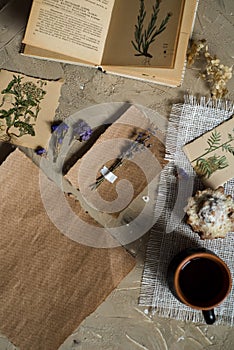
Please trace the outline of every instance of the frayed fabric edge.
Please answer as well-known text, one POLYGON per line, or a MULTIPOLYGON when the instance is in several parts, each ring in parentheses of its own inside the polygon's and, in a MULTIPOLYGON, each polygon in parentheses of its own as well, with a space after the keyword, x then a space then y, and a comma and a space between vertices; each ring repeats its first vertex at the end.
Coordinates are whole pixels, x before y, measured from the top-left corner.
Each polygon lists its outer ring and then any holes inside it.
POLYGON ((223 99, 214 99, 202 96, 200 97, 195 97, 197 96, 187 94, 187 95, 184 96, 184 104, 188 104, 192 106, 198 106, 211 108, 220 109, 224 110, 228 112, 234 112, 234 104, 232 101, 223 99))
MULTIPOLYGON (((138 302, 140 306, 145 306, 154 309, 157 315, 163 317, 174 318, 178 320, 197 322, 204 322, 201 312, 186 312, 185 310, 171 309, 157 305, 155 298, 155 287, 157 270, 155 272, 155 266, 159 263, 160 257, 160 253, 161 237, 158 230, 153 227, 151 233, 146 252, 145 266, 142 277, 140 297, 138 302)), ((166 177, 166 170, 170 173, 175 166, 174 162, 177 144, 176 143, 178 133, 179 123, 181 116, 181 112, 184 105, 195 106, 218 109, 233 113, 234 109, 234 105, 231 101, 208 99, 210 98, 203 97, 197 98, 196 96, 188 95, 184 95, 184 103, 174 104, 172 107, 168 125, 166 140, 166 147, 165 160, 169 161, 169 162, 162 172, 160 177, 156 207, 162 210, 165 203, 166 189, 165 185, 166 177), (171 152, 167 152, 169 148, 171 152)), ((216 324, 225 324, 234 325, 234 317, 222 315, 222 318, 217 320, 216 324)), ((157 225, 163 224, 164 218, 161 216, 157 222, 157 225)))
MULTIPOLYGON (((147 308, 149 308, 149 313, 153 319, 154 316, 161 317, 170 319, 174 319, 178 321, 189 322, 191 322, 199 324, 206 324, 206 323, 202 314, 202 311, 198 310, 188 311, 183 310, 185 309, 171 309, 160 306, 157 306, 153 307, 150 305, 143 305, 147 308)), ((226 325, 233 326, 234 324, 234 318, 229 316, 223 315, 217 315, 216 313, 216 318, 215 325, 226 325)))

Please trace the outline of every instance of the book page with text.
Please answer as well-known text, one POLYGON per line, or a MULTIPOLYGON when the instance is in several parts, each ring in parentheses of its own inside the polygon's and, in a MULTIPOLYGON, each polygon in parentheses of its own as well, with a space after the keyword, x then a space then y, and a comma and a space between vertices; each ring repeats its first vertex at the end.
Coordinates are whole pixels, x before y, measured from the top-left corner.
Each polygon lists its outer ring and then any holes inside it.
POLYGON ((89 62, 98 65, 100 65, 113 7, 115 0, 34 0, 24 38, 22 43, 63 54, 89 62))

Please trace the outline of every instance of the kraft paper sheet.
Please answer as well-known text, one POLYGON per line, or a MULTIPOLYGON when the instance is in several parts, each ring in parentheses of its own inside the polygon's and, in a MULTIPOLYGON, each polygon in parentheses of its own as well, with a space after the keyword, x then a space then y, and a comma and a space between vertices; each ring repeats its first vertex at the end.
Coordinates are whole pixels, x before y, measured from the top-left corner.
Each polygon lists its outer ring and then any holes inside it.
MULTIPOLYGON (((133 268, 135 261, 131 255, 122 247, 110 249, 100 249, 88 247, 72 241, 58 231, 48 217, 42 204, 39 189, 39 170, 21 151, 15 150, 0 167, 1 200, 0 204, 1 218, 0 245, 0 330, 12 342, 22 350, 56 350, 73 331, 77 328, 84 318, 94 311, 98 306, 129 272, 133 268)), ((77 215, 90 222, 95 221, 76 204, 75 208, 77 215)))
MULTIPOLYGON (((145 160, 148 156, 145 150, 135 154, 132 159, 125 160, 122 165, 113 172, 117 176, 117 180, 112 184, 105 179, 94 192, 97 191, 102 199, 111 203, 118 198, 118 194, 116 190, 119 182, 124 179, 129 181, 133 187, 133 196, 129 204, 134 201, 137 197, 160 172, 161 168, 167 163, 164 159, 165 149, 163 142, 164 136, 161 131, 157 128, 157 125, 153 125, 149 118, 144 115, 137 107, 131 106, 118 120, 108 127, 106 131, 101 135, 95 143, 89 150, 67 173, 66 177, 74 187, 80 188, 79 177, 79 169, 81 164, 86 167, 85 178, 81 177, 82 181, 82 190, 87 192, 87 199, 89 196, 89 188, 93 182, 91 179, 93 168, 91 169, 90 164, 96 164, 98 158, 98 167, 97 178, 101 175, 100 170, 105 165, 108 169, 114 163, 117 157, 113 157, 114 152, 118 156, 128 149, 130 140, 135 140, 137 135, 141 132, 148 132, 148 129, 155 129, 155 135, 151 135, 149 142, 145 144, 151 144, 149 151, 152 157, 157 160, 153 166, 149 157, 149 163, 145 167, 145 160), (115 151, 111 153, 110 149, 115 151)), ((126 207, 123 206, 122 210, 114 212, 111 214, 117 217, 126 207)))

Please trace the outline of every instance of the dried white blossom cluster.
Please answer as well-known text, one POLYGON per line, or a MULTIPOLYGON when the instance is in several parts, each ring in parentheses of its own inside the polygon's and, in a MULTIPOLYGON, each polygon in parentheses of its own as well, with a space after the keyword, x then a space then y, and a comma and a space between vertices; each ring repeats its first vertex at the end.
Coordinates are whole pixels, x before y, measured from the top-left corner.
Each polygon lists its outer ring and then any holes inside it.
POLYGON ((219 61, 221 60, 217 58, 216 55, 212 56, 209 51, 208 45, 206 45, 206 41, 204 39, 197 41, 192 41, 189 49, 187 55, 187 60, 189 65, 193 65, 196 59, 203 56, 205 60, 205 68, 201 70, 201 74, 200 75, 204 80, 208 82, 210 89, 211 94, 213 98, 223 98, 228 93, 227 84, 228 80, 232 79, 232 73, 233 67, 226 66, 219 61))
POLYGON ((195 63, 196 58, 198 58, 200 54, 200 51, 205 47, 205 43, 206 43, 205 39, 204 39, 196 41, 192 40, 191 39, 190 46, 187 52, 187 62, 189 66, 195 63))

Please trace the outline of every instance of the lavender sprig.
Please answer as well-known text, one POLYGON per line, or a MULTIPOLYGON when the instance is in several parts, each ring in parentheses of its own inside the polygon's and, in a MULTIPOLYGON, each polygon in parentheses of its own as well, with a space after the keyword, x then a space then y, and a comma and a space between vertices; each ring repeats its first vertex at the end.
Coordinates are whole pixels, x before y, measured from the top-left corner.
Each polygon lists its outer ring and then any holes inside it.
POLYGON ((53 161, 55 162, 61 149, 63 142, 63 141, 65 137, 68 133, 69 128, 71 128, 71 136, 69 140, 69 146, 72 141, 77 140, 81 142, 86 141, 90 138, 92 134, 92 130, 88 124, 85 121, 81 120, 74 124, 69 127, 66 123, 61 123, 57 125, 55 123, 51 128, 51 129, 53 133, 54 140, 53 141, 53 161))
MULTIPOLYGON (((121 154, 111 166, 110 167, 108 171, 113 172, 118 168, 123 165, 123 163, 127 160, 133 159, 136 153, 137 153, 141 152, 147 148, 149 148, 153 145, 149 143, 150 138, 154 133, 155 135, 155 131, 148 129, 148 133, 144 132, 139 132, 136 136, 135 140, 132 140, 135 142, 132 142, 129 148, 121 153, 121 154)), ((97 178, 96 182, 90 186, 92 190, 96 190, 105 179, 105 175, 101 175, 101 176, 97 178)))
POLYGON ((80 120, 72 126, 72 133, 71 138, 69 144, 74 140, 85 141, 86 141, 90 138, 92 134, 92 130, 88 124, 84 121, 82 120, 81 122, 80 120))
POLYGON ((38 155, 42 156, 46 156, 47 154, 46 149, 40 146, 39 146, 35 149, 35 153, 38 155))
POLYGON ((68 131, 69 127, 68 125, 63 122, 62 123, 55 125, 57 124, 52 125, 51 128, 51 129, 53 133, 52 137, 53 143, 53 161, 55 162, 61 149, 64 138, 68 131))

